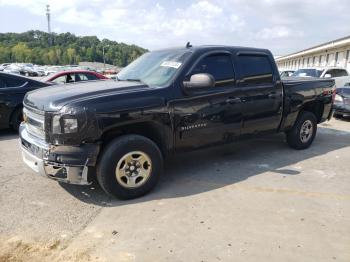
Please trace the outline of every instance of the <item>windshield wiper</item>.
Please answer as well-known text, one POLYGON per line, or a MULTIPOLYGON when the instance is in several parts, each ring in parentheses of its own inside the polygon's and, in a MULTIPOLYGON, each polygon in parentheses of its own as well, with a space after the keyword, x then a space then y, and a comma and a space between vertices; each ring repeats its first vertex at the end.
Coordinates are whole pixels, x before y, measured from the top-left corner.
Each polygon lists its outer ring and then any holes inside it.
POLYGON ((139 82, 143 84, 147 85, 143 80, 135 78, 136 79, 129 78, 127 79, 122 79, 122 81, 130 81, 139 82))
POLYGON ((124 81, 129 81, 142 82, 142 81, 143 80, 139 79, 134 78, 136 79, 129 78, 128 79, 124 79, 124 81))

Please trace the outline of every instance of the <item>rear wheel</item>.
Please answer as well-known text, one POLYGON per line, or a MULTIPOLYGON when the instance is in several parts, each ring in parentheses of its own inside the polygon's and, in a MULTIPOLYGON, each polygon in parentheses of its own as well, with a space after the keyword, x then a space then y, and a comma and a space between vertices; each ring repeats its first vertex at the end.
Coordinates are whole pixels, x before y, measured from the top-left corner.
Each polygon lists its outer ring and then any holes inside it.
POLYGON ((299 150, 308 148, 312 143, 316 135, 317 129, 317 121, 316 117, 313 113, 306 111, 302 112, 301 112, 292 129, 287 132, 286 131, 287 142, 289 146, 295 149, 299 150))
POLYGON ((341 118, 342 116, 342 115, 335 113, 333 115, 334 118, 341 118))
POLYGON ((10 125, 13 130, 18 131, 20 125, 23 120, 23 109, 21 108, 17 108, 19 109, 16 109, 13 113, 11 117, 11 120, 10 125))
POLYGON ((97 180, 105 192, 120 199, 130 199, 142 196, 147 193, 157 184, 163 168, 163 160, 162 155, 157 145, 149 139, 145 137, 137 135, 128 135, 117 138, 109 143, 102 153, 97 168, 97 180))

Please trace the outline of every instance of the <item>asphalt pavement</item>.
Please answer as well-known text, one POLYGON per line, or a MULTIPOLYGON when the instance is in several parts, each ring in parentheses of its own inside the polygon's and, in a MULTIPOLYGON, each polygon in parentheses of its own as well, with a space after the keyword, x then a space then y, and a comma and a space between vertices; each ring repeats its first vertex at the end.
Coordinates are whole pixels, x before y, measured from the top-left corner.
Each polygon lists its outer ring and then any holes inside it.
POLYGON ((309 149, 301 151, 292 150, 286 145, 283 133, 215 148, 178 155, 167 160, 165 172, 160 183, 154 191, 145 197, 128 201, 120 201, 106 196, 98 185, 78 186, 60 184, 35 174, 22 162, 17 134, 6 130, 0 132, 0 261, 195 261, 350 261, 350 121, 334 119, 319 126, 317 138, 309 149))

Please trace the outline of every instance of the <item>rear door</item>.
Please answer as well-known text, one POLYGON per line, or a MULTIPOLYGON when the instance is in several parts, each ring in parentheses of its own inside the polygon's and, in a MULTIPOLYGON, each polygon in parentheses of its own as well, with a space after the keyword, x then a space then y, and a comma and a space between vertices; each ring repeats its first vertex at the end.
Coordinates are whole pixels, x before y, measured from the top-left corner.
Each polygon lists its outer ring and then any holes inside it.
POLYGON ((216 82, 215 86, 209 89, 197 91, 187 95, 183 98, 169 103, 173 109, 174 115, 175 142, 178 149, 188 149, 223 143, 232 140, 240 135, 240 131, 242 119, 242 113, 239 92, 235 87, 235 76, 232 61, 232 57, 231 53, 221 52, 211 53, 200 58, 187 75, 184 80, 189 80, 191 75, 199 73, 209 73, 214 77, 216 82))
POLYGON ((241 132, 242 136, 266 132, 272 132, 278 130, 282 115, 282 106, 283 96, 282 98, 283 87, 278 75, 274 70, 273 63, 268 55, 263 53, 238 53, 235 59, 235 68, 237 68, 238 78, 238 88, 241 88, 243 92, 242 96, 243 108, 243 124, 241 132))

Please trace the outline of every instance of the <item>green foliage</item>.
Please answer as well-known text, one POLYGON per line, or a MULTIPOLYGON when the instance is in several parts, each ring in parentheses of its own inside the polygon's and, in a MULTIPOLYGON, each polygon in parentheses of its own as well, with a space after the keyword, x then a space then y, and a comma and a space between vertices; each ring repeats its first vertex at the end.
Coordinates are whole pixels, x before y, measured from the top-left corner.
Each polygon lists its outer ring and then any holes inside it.
POLYGON ((77 64, 82 61, 95 62, 103 62, 103 45, 105 48, 105 55, 106 63, 123 67, 147 51, 147 50, 135 45, 129 45, 106 39, 100 40, 95 36, 89 36, 79 37, 69 33, 58 34, 54 33, 51 34, 51 42, 49 33, 36 30, 22 33, 0 33, 0 63, 15 62, 29 62, 37 64, 58 65, 73 64, 77 64))

